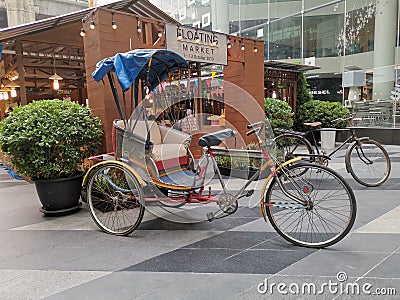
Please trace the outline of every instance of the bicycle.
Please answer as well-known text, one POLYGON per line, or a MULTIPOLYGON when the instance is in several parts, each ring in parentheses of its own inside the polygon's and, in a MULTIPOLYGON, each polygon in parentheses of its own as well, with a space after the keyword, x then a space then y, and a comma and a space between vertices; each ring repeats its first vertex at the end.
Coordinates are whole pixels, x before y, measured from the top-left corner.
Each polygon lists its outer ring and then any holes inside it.
POLYGON ((191 204, 217 204, 217 210, 205 214, 209 222, 235 213, 238 208, 238 200, 252 195, 254 190, 245 190, 257 177, 270 168, 271 172, 263 184, 260 203, 264 221, 268 219, 278 234, 288 241, 296 245, 314 248, 321 248, 331 246, 345 237, 353 226, 356 216, 357 205, 353 191, 341 176, 327 167, 301 161, 300 156, 277 166, 267 150, 266 144, 261 142, 260 133, 265 125, 263 121, 249 126, 255 128, 247 134, 255 133, 260 144, 263 163, 259 170, 234 194, 228 192, 214 158, 213 146, 235 134, 230 128, 205 135, 199 139, 199 145, 206 148, 197 168, 192 177, 193 182, 192 186, 179 186, 165 183, 162 178, 145 181, 139 176, 138 172, 127 163, 122 161, 104 161, 92 167, 85 179, 86 195, 91 215, 100 229, 113 235, 127 235, 133 232, 141 222, 146 208, 152 208, 158 204, 163 208, 178 207, 191 204), (210 165, 215 169, 222 191, 219 195, 203 194, 204 174, 210 165), (155 194, 155 190, 163 188, 163 195, 155 194), (165 188, 170 192, 165 197, 165 188))
POLYGON ((298 156, 307 157, 313 162, 327 166, 330 159, 341 149, 350 142, 350 144, 346 149, 345 160, 346 169, 358 183, 368 187, 374 187, 379 186, 385 182, 390 175, 391 167, 391 163, 388 153, 380 143, 367 137, 358 137, 353 126, 353 121, 356 120, 355 115, 345 118, 337 118, 331 122, 347 122, 348 128, 351 135, 331 152, 320 151, 316 141, 314 133, 316 127, 320 126, 321 122, 307 123, 304 124, 311 128, 305 132, 301 132, 282 130, 278 130, 281 134, 275 137, 275 142, 279 151, 279 158, 284 161, 298 156), (311 135, 314 148, 306 137, 311 135))
MULTIPOLYGON (((300 156, 281 163, 275 159, 272 129, 267 120, 247 125, 250 130, 247 135, 255 134, 260 148, 259 157, 261 162, 257 171, 243 185, 236 193, 229 191, 219 170, 215 158, 216 147, 229 138, 235 137, 237 132, 228 128, 204 135, 198 141, 198 145, 204 148, 204 152, 195 168, 191 158, 190 151, 179 154, 179 164, 171 168, 164 168, 166 162, 177 161, 173 156, 165 160, 156 160, 152 152, 157 132, 157 124, 149 122, 144 105, 136 105, 136 111, 131 114, 132 119, 126 120, 121 116, 124 126, 117 127, 115 159, 103 161, 91 167, 85 176, 83 183, 83 193, 94 221, 101 230, 110 234, 122 236, 132 233, 142 222, 145 210, 149 210, 154 216, 167 219, 170 214, 176 222, 185 221, 195 222, 212 221, 226 217, 236 212, 239 206, 238 200, 252 195, 255 191, 249 188, 250 183, 262 177, 261 173, 268 176, 263 183, 260 204, 264 220, 269 220, 276 231, 286 240, 296 245, 317 248, 327 247, 336 243, 346 236, 354 224, 357 207, 353 191, 341 176, 327 167, 300 161, 300 156), (207 192, 205 182, 210 170, 222 190, 213 195, 210 185, 207 192)), ((144 67, 140 70, 139 75, 149 87, 155 86, 159 78, 150 74, 167 74, 176 70, 174 61, 181 61, 184 68, 186 63, 179 55, 167 50, 131 50, 125 58, 135 62, 135 54, 139 55, 144 67)), ((107 73, 113 92, 115 87, 109 71, 119 73, 115 70, 121 64, 114 64, 115 58, 108 58, 105 65, 107 69, 94 79, 100 81, 107 73)), ((118 94, 114 92, 114 100, 119 108, 118 94)), ((173 134, 174 128, 164 130, 172 130, 164 135, 173 134)), ((104 65, 100 63, 97 68, 101 71, 104 65)), ((175 148, 180 149, 182 145, 176 145, 175 148)), ((182 144, 187 145, 186 137, 182 144)), ((133 63, 126 65, 137 66, 133 63)))

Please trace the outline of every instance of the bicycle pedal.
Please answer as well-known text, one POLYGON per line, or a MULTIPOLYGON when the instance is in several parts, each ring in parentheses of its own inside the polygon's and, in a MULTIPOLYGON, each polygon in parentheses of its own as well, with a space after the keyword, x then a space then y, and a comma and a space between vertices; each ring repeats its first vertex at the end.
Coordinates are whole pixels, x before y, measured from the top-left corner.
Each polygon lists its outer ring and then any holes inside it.
POLYGON ((213 222, 211 221, 215 220, 215 218, 214 213, 210 212, 212 213, 207 213, 207 215, 206 215, 209 222, 213 222))
POLYGON ((254 189, 247 191, 246 195, 245 196, 245 197, 249 197, 253 195, 254 193, 254 189))

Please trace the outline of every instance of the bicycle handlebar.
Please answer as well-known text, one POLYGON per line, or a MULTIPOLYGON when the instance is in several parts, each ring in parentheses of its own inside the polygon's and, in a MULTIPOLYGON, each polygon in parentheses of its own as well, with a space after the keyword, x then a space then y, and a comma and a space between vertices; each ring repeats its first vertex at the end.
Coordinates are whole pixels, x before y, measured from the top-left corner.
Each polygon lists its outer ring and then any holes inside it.
POLYGON ((348 122, 354 119, 356 115, 354 114, 351 115, 347 118, 338 118, 331 121, 332 123, 343 122, 345 121, 348 122))
POLYGON ((256 127, 261 125, 265 122, 262 121, 261 121, 247 125, 247 127, 248 129, 256 127))
POLYGON ((257 129, 253 129, 247 132, 246 133, 247 137, 248 136, 256 132, 257 129))

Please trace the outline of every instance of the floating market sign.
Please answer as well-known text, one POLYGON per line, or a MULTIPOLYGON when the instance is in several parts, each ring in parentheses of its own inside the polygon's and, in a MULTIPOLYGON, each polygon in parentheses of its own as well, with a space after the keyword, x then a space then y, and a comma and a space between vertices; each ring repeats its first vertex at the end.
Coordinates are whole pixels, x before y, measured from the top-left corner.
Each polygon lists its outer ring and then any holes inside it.
POLYGON ((216 64, 227 65, 227 39, 225 34, 202 30, 197 28, 185 26, 180 26, 166 23, 166 43, 167 49, 175 52, 179 54, 188 61, 192 61, 216 64))

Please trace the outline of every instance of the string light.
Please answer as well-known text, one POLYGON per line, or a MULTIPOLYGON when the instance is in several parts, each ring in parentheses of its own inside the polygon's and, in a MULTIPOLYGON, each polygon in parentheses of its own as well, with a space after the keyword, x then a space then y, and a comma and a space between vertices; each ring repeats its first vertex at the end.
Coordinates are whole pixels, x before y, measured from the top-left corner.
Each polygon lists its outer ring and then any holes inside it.
POLYGON ((253 52, 256 53, 258 52, 258 50, 256 45, 256 41, 254 41, 254 47, 253 52))
POLYGON ((93 30, 94 30, 96 26, 95 27, 94 16, 94 12, 92 12, 92 18, 90 22, 90 29, 93 30))
POLYGON ((230 42, 230 40, 231 39, 227 38, 227 48, 230 49, 232 48, 232 46, 230 42))
POLYGON ((82 27, 80 31, 80 36, 83 37, 85 36, 85 31, 83 27, 84 25, 85 20, 83 18, 82 21, 82 27))
POLYGON ((136 17, 137 21, 137 32, 140 33, 142 32, 142 30, 140 26, 139 19, 140 18, 136 17))
POLYGON ((114 19, 114 12, 112 12, 112 20, 111 25, 112 23, 112 29, 115 30, 116 30, 118 26, 117 25, 114 19))

